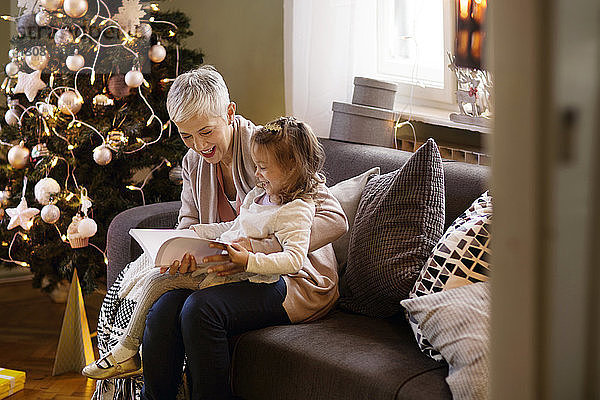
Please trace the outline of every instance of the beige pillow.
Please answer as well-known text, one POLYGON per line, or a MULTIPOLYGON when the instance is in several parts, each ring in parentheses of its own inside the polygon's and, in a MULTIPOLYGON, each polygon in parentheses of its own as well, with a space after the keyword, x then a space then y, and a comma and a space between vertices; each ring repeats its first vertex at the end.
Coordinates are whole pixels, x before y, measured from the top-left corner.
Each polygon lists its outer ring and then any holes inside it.
POLYGON ((371 176, 380 174, 380 167, 374 167, 359 175, 349 179, 340 182, 330 188, 331 193, 340 203, 348 220, 349 229, 348 232, 332 243, 339 266, 343 268, 347 260, 348 251, 350 236, 359 202, 364 188, 368 180, 371 176))

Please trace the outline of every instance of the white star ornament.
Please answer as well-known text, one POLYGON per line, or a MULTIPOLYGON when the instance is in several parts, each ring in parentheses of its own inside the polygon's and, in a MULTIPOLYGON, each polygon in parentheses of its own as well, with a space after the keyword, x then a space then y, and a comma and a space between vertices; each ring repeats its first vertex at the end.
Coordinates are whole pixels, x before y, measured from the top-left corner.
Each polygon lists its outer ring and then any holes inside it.
POLYGON ((27 202, 25 198, 22 198, 20 204, 15 208, 10 208, 6 209, 6 213, 8 214, 11 219, 7 227, 8 231, 20 225, 24 230, 29 230, 31 226, 31 219, 41 211, 36 208, 28 208, 27 202))
POLYGON ((17 84, 14 89, 14 93, 24 93, 29 101, 33 102, 35 99, 39 90, 44 89, 47 85, 40 79, 41 71, 37 70, 29 74, 22 72, 18 72, 18 79, 17 84))

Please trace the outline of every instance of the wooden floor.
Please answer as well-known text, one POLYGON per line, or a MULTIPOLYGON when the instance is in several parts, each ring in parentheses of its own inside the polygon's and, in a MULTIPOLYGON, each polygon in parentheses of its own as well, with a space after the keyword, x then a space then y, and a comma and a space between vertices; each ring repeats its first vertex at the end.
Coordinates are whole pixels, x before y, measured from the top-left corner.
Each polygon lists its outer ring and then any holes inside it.
MULTIPOLYGON (((90 399, 95 387, 95 381, 86 378, 75 372, 54 377, 51 375, 64 312, 65 304, 56 304, 38 290, 31 287, 31 281, 0 284, 0 367, 22 371, 26 371, 25 389, 10 396, 9 400, 25 400, 44 399, 65 400, 90 399)), ((85 296, 86 310, 90 330, 95 331, 99 309, 103 296, 100 292, 85 296)), ((96 338, 92 338, 94 349, 97 358, 96 338)))

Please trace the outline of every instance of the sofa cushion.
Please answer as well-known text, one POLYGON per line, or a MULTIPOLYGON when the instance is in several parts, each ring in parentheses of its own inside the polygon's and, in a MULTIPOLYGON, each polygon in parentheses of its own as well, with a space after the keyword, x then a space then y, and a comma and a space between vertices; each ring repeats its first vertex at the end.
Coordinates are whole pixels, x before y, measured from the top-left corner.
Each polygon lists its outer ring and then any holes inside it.
POLYGON ((340 305, 347 310, 375 317, 389 317, 401 311, 400 301, 407 297, 421 269, 443 232, 444 220, 444 182, 441 158, 435 142, 430 138, 399 170, 372 178, 366 185, 361 198, 351 236, 347 267, 341 279, 340 292, 340 305))
POLYGON ((376 319, 335 310, 321 320, 305 324, 272 327, 243 334, 235 348, 232 364, 232 382, 236 395, 249 399, 326 400, 349 399, 357 400, 398 399, 451 399, 450 391, 444 380, 447 373, 447 365, 436 362, 422 354, 414 344, 411 331, 404 318, 386 319, 376 319), (428 382, 427 386, 416 386, 412 384, 415 379, 428 382))
POLYGON ((454 400, 480 400, 487 399, 489 380, 489 342, 490 298, 488 282, 481 282, 462 287, 402 301, 402 304, 417 321, 426 336, 449 364, 449 374, 446 380, 452 392, 454 400))
MULTIPOLYGON (((461 215, 445 233, 438 243, 421 271, 409 296, 413 298, 454 288, 475 282, 486 281, 490 267, 489 263, 490 249, 490 228, 492 216, 492 199, 488 192, 485 192, 461 215)), ((440 360, 441 356, 431 345, 421 330, 413 316, 409 315, 409 320, 419 346, 424 353, 435 359, 440 360)))
POLYGON ((380 167, 374 167, 361 174, 338 183, 330 188, 331 193, 339 202, 348 220, 349 230, 337 240, 333 242, 333 246, 337 261, 341 269, 345 268, 351 231, 360 199, 365 186, 369 178, 380 173, 380 167))

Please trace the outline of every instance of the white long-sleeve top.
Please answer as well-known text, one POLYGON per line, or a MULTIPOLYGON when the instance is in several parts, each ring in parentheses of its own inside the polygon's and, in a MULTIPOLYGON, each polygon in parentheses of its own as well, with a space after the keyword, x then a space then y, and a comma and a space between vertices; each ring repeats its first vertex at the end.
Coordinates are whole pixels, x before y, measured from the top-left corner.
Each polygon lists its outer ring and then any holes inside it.
POLYGON ((198 224, 190 226, 201 238, 214 239, 229 242, 241 237, 246 237, 254 239, 262 239, 273 235, 282 246, 282 251, 268 254, 260 253, 250 253, 246 272, 257 275, 249 276, 248 280, 255 282, 269 283, 277 281, 280 275, 297 273, 308 260, 307 255, 309 247, 311 229, 315 213, 315 202, 299 199, 280 205, 259 204, 259 200, 266 193, 263 189, 256 187, 246 195, 238 216, 234 221, 220 223, 198 224))

